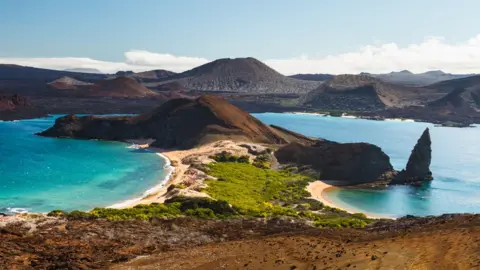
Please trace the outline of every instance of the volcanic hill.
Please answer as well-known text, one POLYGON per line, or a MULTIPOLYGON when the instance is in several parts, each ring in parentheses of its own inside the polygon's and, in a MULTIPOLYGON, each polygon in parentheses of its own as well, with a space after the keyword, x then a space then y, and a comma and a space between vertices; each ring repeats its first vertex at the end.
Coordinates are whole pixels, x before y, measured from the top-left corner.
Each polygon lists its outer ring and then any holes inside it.
POLYGON ((304 105, 315 108, 326 109, 360 111, 373 111, 393 107, 402 107, 422 104, 439 97, 440 95, 437 90, 433 89, 408 87, 387 83, 371 77, 363 75, 338 75, 322 84, 322 85, 306 94, 301 100, 304 105))
POLYGON ((55 137, 69 137, 89 139, 118 140, 149 138, 155 139, 153 146, 168 148, 188 148, 214 141, 225 139, 272 144, 283 144, 293 141, 311 142, 311 140, 302 135, 291 132, 286 132, 281 129, 267 126, 249 114, 219 97, 211 95, 204 95, 196 99, 175 99, 168 101, 161 106, 147 113, 133 117, 96 117, 92 116, 80 117, 70 115, 57 119, 53 127, 39 134, 44 136, 55 137))
POLYGON ((81 93, 90 96, 99 96, 116 97, 133 98, 156 97, 161 97, 159 94, 147 88, 132 78, 126 77, 119 77, 114 79, 102 80, 90 86, 81 93))
POLYGON ((173 76, 162 84, 174 81, 179 83, 185 88, 189 90, 216 91, 238 92, 245 93, 305 93, 317 87, 319 82, 300 80, 284 76, 258 60, 254 58, 219 59, 195 68, 173 76))
POLYGON ((74 90, 79 88, 80 87, 89 85, 93 85, 92 83, 81 81, 70 77, 64 76, 49 83, 48 84, 49 86, 56 89, 69 90, 74 90))

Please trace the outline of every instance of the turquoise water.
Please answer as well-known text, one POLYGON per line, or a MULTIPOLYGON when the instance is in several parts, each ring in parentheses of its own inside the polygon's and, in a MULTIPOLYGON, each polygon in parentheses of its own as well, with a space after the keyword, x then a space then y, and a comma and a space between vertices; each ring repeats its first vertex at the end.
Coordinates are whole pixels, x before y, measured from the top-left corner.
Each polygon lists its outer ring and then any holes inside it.
POLYGON ((385 189, 336 189, 325 194, 329 200, 338 205, 354 211, 365 212, 382 216, 400 217, 408 214, 421 216, 448 213, 480 213, 480 128, 457 128, 435 127, 431 124, 425 123, 389 121, 376 121, 331 117, 324 117, 315 115, 264 113, 254 115, 265 123, 278 125, 309 136, 320 137, 340 142, 368 142, 380 146, 391 158, 392 165, 399 170, 404 168, 414 145, 425 128, 430 127, 432 142, 432 160, 431 169, 435 179, 421 187, 399 186, 391 186, 385 189))
POLYGON ((0 122, 0 212, 5 212, 25 209, 32 212, 45 212, 55 209, 74 210, 72 209, 86 210, 99 206, 108 206, 129 199, 140 197, 147 190, 159 184, 167 175, 167 170, 164 170, 165 160, 151 152, 126 148, 127 144, 116 142, 111 142, 46 138, 33 135, 53 125, 55 117, 9 122, 0 122))

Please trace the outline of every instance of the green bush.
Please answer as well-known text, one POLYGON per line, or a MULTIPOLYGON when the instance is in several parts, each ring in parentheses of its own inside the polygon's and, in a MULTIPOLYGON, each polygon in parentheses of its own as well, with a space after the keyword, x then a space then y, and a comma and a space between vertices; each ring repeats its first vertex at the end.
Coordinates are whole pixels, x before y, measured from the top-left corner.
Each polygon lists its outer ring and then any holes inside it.
POLYGON ((231 162, 246 163, 250 163, 249 155, 235 156, 225 151, 221 151, 223 152, 210 156, 210 158, 211 158, 217 162, 231 162))
POLYGON ((211 209, 205 208, 197 208, 195 209, 189 209, 185 211, 185 214, 188 216, 192 216, 204 219, 213 218, 217 217, 216 216, 215 213, 211 209))
POLYGON ((62 210, 54 210, 50 212, 46 215, 49 216, 57 217, 66 216, 67 212, 66 212, 62 210))
POLYGON ((172 185, 168 186, 167 190, 168 192, 173 190, 174 189, 185 189, 186 187, 185 185, 181 184, 170 184, 172 185))

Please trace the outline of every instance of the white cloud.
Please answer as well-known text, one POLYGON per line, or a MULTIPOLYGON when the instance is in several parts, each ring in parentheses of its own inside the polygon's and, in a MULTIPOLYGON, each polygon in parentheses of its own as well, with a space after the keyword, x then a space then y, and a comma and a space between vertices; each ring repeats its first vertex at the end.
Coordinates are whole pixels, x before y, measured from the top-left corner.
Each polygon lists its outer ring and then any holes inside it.
MULTIPOLYGON (((312 58, 305 55, 290 59, 269 59, 264 62, 279 72, 288 75, 298 73, 330 73, 334 74, 367 72, 382 73, 407 69, 413 72, 422 72, 439 69, 451 73, 480 73, 480 34, 469 40, 456 44, 448 43, 443 37, 429 37, 419 44, 411 44, 402 48, 394 43, 384 43, 365 46, 356 51, 316 58, 312 58)), ((114 62, 102 61, 89 58, 75 58, 71 57, 59 58, 0 58, 0 63, 17 64, 21 65, 55 69, 80 68, 94 68, 107 73, 113 73, 119 70, 127 70, 140 71, 156 69, 165 69, 178 72, 184 71, 208 62, 208 59, 197 57, 178 56, 170 54, 152 52, 141 50, 132 50, 124 53, 125 60, 121 62, 114 62)))
POLYGON ((164 67, 164 69, 169 69, 175 71, 174 68, 178 71, 183 71, 209 62, 209 60, 202 58, 193 57, 175 56, 171 54, 166 54, 154 53, 146 51, 138 50, 133 50, 125 53, 126 63, 132 65, 139 65, 155 67, 164 67))
POLYGON ((465 42, 454 44, 447 43, 444 38, 438 37, 432 37, 426 38, 421 44, 412 44, 405 47, 400 47, 394 43, 388 43, 377 45, 369 45, 362 48, 355 52, 351 52, 319 58, 310 58, 306 56, 290 59, 277 59, 267 60, 266 63, 283 74, 308 73, 331 73, 335 74, 350 73, 356 74, 361 72, 382 73, 393 71, 398 71, 406 69, 416 73, 431 70, 441 70, 452 73, 480 73, 480 34, 475 37, 465 42))
POLYGON ((72 57, 52 58, 0 58, 0 63, 7 64, 13 64, 43 68, 63 70, 63 69, 78 68, 92 68, 97 69, 105 73, 114 73, 120 70, 145 71, 155 69, 164 69, 179 72, 184 71, 208 62, 208 60, 203 58, 176 56, 169 54, 161 54, 137 50, 132 50, 125 53, 125 62, 112 62, 97 60, 89 58, 76 58, 72 57))

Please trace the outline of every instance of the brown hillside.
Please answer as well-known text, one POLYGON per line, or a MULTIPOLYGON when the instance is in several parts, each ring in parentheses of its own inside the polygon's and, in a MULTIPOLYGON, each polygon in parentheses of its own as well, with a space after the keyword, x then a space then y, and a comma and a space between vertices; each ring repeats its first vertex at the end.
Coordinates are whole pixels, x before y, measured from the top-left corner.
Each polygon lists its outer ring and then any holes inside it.
POLYGON ((41 133, 40 135, 54 137, 70 137, 91 139, 118 140, 149 138, 155 139, 154 146, 169 148, 175 147, 182 148, 189 148, 217 140, 226 139, 271 144, 284 144, 292 140, 305 142, 309 140, 302 135, 295 136, 295 133, 286 133, 278 129, 274 129, 264 124, 249 114, 219 97, 210 95, 204 95, 196 99, 173 99, 148 113, 134 117, 79 117, 72 115, 66 116, 58 119, 53 127, 41 133))
POLYGON ((84 93, 90 96, 97 96, 120 97, 136 98, 151 97, 157 97, 160 95, 154 92, 137 82, 135 79, 127 77, 118 77, 118 78, 107 80, 102 80, 89 87, 84 93))

